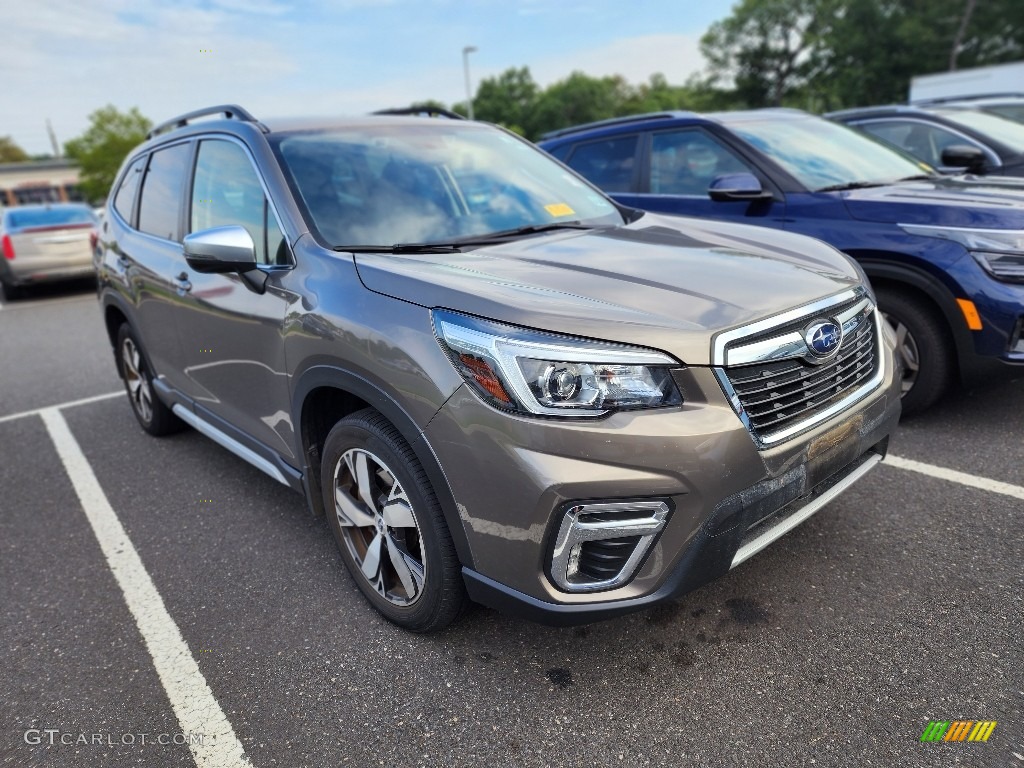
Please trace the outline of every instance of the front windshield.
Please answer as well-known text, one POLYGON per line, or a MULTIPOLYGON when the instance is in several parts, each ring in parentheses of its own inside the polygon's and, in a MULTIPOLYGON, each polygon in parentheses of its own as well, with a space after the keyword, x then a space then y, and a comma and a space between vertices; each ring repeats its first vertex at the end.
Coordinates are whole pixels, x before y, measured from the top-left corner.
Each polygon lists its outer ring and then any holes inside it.
POLYGON ((767 117, 726 124, 730 129, 775 161, 811 191, 839 185, 882 184, 931 172, 930 168, 853 129, 814 116, 776 118, 767 117))
POLYGON ((958 124, 996 140, 1017 151, 1024 152, 1024 124, 997 115, 975 110, 935 110, 936 114, 940 115, 958 124))
POLYGON ((375 123, 327 131, 288 134, 273 142, 320 236, 334 247, 359 245, 384 248, 411 243, 447 243, 525 227, 544 227, 573 222, 597 225, 623 224, 622 214, 606 198, 536 148, 491 126, 442 120, 423 122, 409 120, 375 123))
POLYGON ((984 107, 986 111, 997 115, 1020 123, 1024 123, 1024 104, 1015 104, 995 104, 984 107))

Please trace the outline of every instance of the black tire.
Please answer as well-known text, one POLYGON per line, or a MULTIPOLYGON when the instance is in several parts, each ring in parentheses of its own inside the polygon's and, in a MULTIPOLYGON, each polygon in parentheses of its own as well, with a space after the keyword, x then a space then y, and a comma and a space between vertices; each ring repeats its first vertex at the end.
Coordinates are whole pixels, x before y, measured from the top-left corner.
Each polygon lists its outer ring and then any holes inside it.
POLYGON ((24 297, 25 293, 24 288, 20 286, 13 285, 9 283, 2 283, 2 289, 4 300, 11 302, 16 301, 24 297))
POLYGON ((120 327, 117 336, 116 359, 120 374, 124 382, 133 412, 143 430, 154 436, 164 436, 181 430, 185 425, 158 397, 152 385, 152 376, 147 358, 129 324, 124 322, 120 327))
POLYGON ((880 310, 897 334, 897 354, 904 365, 902 407, 904 415, 919 414, 934 405, 947 391, 956 379, 956 352, 945 323, 934 304, 913 293, 893 288, 881 288, 876 291, 880 310))
POLYGON ((409 445, 394 426, 374 409, 365 409, 340 420, 329 433, 323 451, 321 475, 325 509, 339 549, 352 578, 374 608, 392 622, 408 630, 421 633, 440 631, 461 615, 468 602, 461 574, 461 565, 438 502, 426 474, 409 445), (365 489, 357 475, 365 477, 365 489))

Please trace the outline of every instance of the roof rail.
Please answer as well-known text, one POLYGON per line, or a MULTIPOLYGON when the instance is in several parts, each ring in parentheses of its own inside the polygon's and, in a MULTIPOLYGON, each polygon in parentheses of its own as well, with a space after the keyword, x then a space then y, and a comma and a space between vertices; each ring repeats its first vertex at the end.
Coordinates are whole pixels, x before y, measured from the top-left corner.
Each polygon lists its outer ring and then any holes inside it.
POLYGON ((1024 98, 1024 92, 1017 92, 1010 91, 1006 92, 1001 92, 969 95, 965 96, 952 96, 918 99, 910 102, 911 106, 954 102, 969 102, 983 100, 993 98, 1005 98, 1009 97, 1024 98))
POLYGON ((176 117, 158 125, 147 134, 147 140, 167 131, 187 126, 191 120, 211 115, 222 114, 229 119, 234 119, 255 124, 264 133, 270 132, 268 128, 257 120, 253 115, 240 106, 228 104, 210 107, 190 112, 176 117))
POLYGON ((680 116, 681 112, 654 112, 618 117, 591 122, 548 132, 540 136, 541 140, 559 137, 590 129, 649 120, 676 118, 680 116))
POLYGON ((375 111, 371 114, 378 115, 403 115, 414 116, 421 115, 429 117, 444 117, 450 119, 465 120, 466 117, 447 109, 443 108, 426 105, 427 106, 413 106, 402 108, 383 109, 375 111))

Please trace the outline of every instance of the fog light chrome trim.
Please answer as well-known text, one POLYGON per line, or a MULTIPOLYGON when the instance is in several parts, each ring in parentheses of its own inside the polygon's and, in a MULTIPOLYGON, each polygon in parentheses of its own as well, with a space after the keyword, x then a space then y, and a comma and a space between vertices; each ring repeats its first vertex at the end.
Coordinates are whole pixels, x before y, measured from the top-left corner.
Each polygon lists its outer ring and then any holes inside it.
POLYGON ((669 511, 668 505, 663 501, 636 501, 630 502, 581 503, 573 505, 565 513, 555 541, 551 566, 551 578, 558 587, 569 592, 591 592, 611 589, 622 585, 631 579, 656 537, 664 527, 669 511), (590 541, 631 537, 641 538, 615 578, 598 581, 573 581, 569 572, 570 560, 577 546, 590 541))

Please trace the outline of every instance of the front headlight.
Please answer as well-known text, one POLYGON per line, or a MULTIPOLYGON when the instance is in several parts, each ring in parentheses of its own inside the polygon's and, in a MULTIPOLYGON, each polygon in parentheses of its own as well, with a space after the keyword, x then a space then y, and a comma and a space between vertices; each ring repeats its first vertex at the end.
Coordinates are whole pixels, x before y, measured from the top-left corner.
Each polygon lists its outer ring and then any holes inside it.
POLYGON ((953 228, 903 224, 902 229, 910 234, 946 239, 962 244, 986 271, 997 279, 1008 282, 1024 282, 1024 230, 1001 230, 966 228, 953 228))
POLYGON ((440 344, 464 379, 490 404, 502 409, 531 414, 567 417, 599 417, 614 410, 651 408, 681 404, 682 398, 671 376, 671 369, 681 367, 673 358, 654 351, 538 332, 441 310, 433 310, 432 315, 434 330, 440 344))

